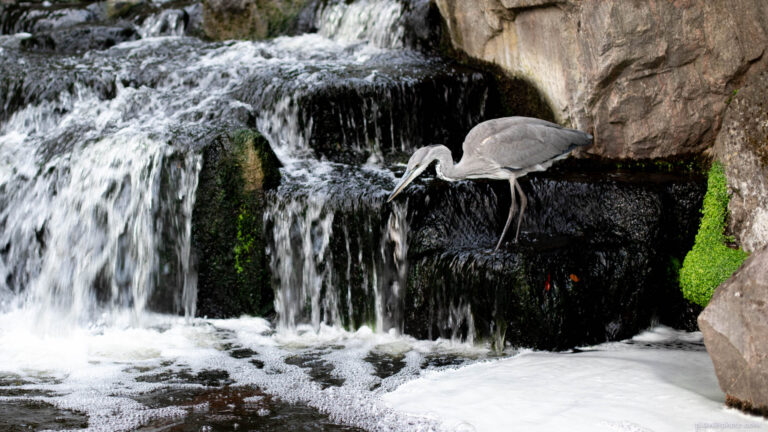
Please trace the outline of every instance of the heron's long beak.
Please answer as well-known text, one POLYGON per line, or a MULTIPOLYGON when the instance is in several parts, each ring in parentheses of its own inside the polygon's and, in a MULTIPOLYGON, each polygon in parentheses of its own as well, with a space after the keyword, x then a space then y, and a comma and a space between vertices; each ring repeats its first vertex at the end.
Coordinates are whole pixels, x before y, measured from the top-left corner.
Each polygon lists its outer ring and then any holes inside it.
POLYGON ((388 202, 392 201, 400 192, 420 174, 420 170, 407 170, 401 178, 400 182, 398 184, 390 195, 387 201, 388 202))

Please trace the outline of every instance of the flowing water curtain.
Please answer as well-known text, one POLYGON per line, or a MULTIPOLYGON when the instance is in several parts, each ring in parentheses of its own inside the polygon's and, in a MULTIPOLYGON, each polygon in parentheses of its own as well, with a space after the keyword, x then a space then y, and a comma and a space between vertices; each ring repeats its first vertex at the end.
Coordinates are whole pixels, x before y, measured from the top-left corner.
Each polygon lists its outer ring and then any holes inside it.
POLYGON ((363 217, 347 209, 336 209, 320 191, 309 191, 307 196, 286 200, 273 199, 265 212, 265 224, 272 237, 268 243, 268 251, 275 289, 275 307, 278 317, 278 326, 283 329, 295 329, 298 324, 311 324, 316 330, 323 324, 354 329, 362 325, 368 325, 379 332, 394 330, 402 333, 402 303, 407 274, 407 204, 396 203, 390 211, 380 202, 375 210, 367 210, 374 214, 384 213, 381 217, 363 217))
POLYGON ((72 324, 97 324, 105 320, 126 319, 137 324, 148 309, 194 313, 195 278, 189 263, 191 218, 200 160, 194 152, 181 152, 164 142, 149 137, 139 129, 121 129, 108 133, 112 106, 79 85, 73 93, 62 93, 57 100, 29 106, 17 112, 2 126, 0 152, 5 167, 14 167, 0 175, 0 199, 7 204, 0 211, 3 227, 0 239, 4 253, 0 257, 0 284, 15 294, 21 306, 38 309, 41 316, 50 318, 49 328, 55 328, 61 322, 72 324), (130 317, 121 317, 117 312, 129 312, 130 317), (90 134, 96 128, 101 134, 90 134))
POLYGON ((403 5, 400 1, 387 0, 383 1, 369 0, 361 0, 351 3, 341 0, 327 2, 321 6, 315 18, 315 24, 320 34, 340 42, 349 43, 367 41, 374 46, 385 48, 402 48, 405 29, 401 19, 403 12, 403 5))

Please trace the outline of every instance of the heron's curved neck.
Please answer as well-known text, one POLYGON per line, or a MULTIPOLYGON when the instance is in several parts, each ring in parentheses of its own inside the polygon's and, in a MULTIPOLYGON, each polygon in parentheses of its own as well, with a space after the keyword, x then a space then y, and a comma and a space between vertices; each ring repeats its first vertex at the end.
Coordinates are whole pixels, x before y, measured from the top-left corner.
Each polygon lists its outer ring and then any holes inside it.
POLYGON ((433 150, 433 156, 436 161, 436 173, 439 178, 446 181, 458 181, 461 177, 455 167, 453 159, 450 151, 447 147, 440 145, 433 150))

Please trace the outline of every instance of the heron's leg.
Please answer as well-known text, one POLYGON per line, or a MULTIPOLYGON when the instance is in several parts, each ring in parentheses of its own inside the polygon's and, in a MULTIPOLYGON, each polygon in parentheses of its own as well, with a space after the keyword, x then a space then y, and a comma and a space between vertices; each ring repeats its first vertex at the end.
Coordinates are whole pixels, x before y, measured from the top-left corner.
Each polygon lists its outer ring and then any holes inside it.
POLYGON ((498 250, 503 240, 511 222, 515 209, 516 201, 515 192, 515 188, 516 182, 515 178, 510 178, 511 201, 510 210, 505 226, 496 246, 494 252, 498 250))
POLYGON ((523 192, 521 187, 519 183, 515 183, 515 186, 520 196, 520 200, 521 204, 520 208, 520 212, 517 226, 517 230, 515 238, 515 242, 517 243, 519 235, 523 215, 527 205, 527 197, 523 192))

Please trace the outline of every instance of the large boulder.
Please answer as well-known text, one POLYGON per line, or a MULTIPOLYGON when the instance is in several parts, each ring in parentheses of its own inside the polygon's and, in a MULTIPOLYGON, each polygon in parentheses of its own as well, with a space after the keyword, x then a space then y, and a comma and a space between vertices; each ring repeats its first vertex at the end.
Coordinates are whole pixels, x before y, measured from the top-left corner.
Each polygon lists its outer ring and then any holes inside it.
POLYGON ((707 349, 713 361, 720 385, 727 396, 727 404, 744 410, 768 415, 768 249, 764 248, 753 254, 733 276, 716 290, 709 304, 698 319, 707 349))
POLYGON ((730 102, 721 130, 717 137, 714 152, 717 158, 724 166, 728 185, 732 195, 729 205, 730 215, 730 229, 739 244, 747 251, 754 251, 768 245, 768 104, 765 99, 768 95, 768 73, 763 73, 738 90, 730 102))
POLYGON ((676 268, 692 241, 697 222, 695 216, 704 188, 699 178, 646 173, 639 175, 624 173, 572 173, 555 170, 522 179, 521 184, 529 199, 518 244, 513 244, 514 224, 499 252, 491 253, 504 224, 509 206, 508 185, 501 182, 486 183, 430 184, 425 204, 414 208, 410 221, 409 274, 404 310, 406 333, 420 337, 454 338, 460 336, 491 339, 499 348, 502 342, 540 349, 563 349, 630 337, 649 325, 654 318, 668 325, 687 327, 694 316, 684 303, 676 282, 676 268))
POLYGON ((485 0, 474 2, 459 0, 436 0, 445 21, 453 46, 473 57, 499 64, 511 74, 531 81, 549 101, 559 122, 594 133, 595 145, 587 152, 611 158, 648 158, 681 155, 699 152, 713 145, 731 92, 766 65, 765 47, 768 42, 768 3, 761 0, 746 0, 738 2, 611 2, 599 0, 485 0))

